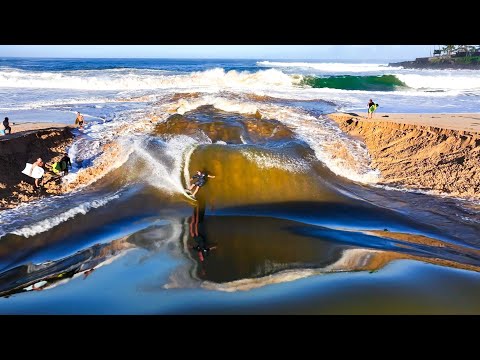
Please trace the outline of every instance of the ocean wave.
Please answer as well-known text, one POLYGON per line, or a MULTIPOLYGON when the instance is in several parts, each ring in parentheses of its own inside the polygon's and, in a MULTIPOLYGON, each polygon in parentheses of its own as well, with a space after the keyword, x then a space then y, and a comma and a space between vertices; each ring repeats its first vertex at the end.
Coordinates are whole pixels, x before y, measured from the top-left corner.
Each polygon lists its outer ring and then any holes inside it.
POLYGON ((401 81, 394 75, 364 76, 359 76, 344 75, 340 76, 322 77, 305 76, 302 81, 302 84, 308 85, 314 88, 328 88, 350 90, 381 91, 393 91, 400 87, 406 87, 407 85, 401 81))
POLYGON ((129 71, 103 70, 52 72, 36 72, 17 70, 0 70, 0 87, 15 88, 48 88, 94 90, 128 90, 151 89, 167 89, 204 87, 209 88, 213 87, 228 88, 257 88, 283 86, 290 87, 296 82, 295 78, 273 69, 251 72, 231 70, 227 72, 220 67, 208 70, 181 75, 168 75, 163 72, 149 70, 129 69, 129 71))
POLYGON ((460 75, 448 73, 444 75, 408 74, 397 74, 396 76, 400 81, 404 83, 409 87, 415 89, 442 89, 457 90, 480 89, 480 72, 469 75, 460 75))
POLYGON ((350 72, 354 73, 359 72, 368 72, 403 69, 400 67, 388 67, 387 64, 383 64, 379 63, 375 64, 359 63, 337 63, 315 62, 278 62, 264 61, 260 61, 256 63, 259 66, 270 67, 293 68, 305 68, 318 70, 324 72, 329 72, 333 73, 338 72, 350 72))

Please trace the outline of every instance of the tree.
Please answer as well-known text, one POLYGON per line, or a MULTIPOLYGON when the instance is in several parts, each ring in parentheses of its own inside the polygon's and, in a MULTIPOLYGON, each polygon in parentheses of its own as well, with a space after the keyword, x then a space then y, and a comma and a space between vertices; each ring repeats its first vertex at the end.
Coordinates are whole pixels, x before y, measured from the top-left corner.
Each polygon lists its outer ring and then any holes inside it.
POLYGON ((449 56, 450 56, 452 52, 456 49, 456 45, 445 45, 442 49, 442 51, 448 55, 449 56))

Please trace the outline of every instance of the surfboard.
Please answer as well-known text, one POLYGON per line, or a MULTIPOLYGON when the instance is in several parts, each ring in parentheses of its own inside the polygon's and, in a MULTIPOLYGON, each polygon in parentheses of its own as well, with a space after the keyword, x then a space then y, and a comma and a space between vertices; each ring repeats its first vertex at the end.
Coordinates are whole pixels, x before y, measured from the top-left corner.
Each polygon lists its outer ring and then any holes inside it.
POLYGON ((30 172, 32 165, 31 163, 26 163, 25 169, 21 172, 24 174, 33 178, 37 179, 41 178, 44 174, 44 169, 38 166, 34 168, 31 175, 30 176, 30 172))
POLYGON ((185 191, 181 192, 185 195, 184 196, 192 201, 196 202, 198 200, 192 196, 185 191))
POLYGON ((24 290, 29 291, 40 288, 47 284, 47 283, 48 282, 43 280, 36 283, 25 288, 24 289, 24 290))

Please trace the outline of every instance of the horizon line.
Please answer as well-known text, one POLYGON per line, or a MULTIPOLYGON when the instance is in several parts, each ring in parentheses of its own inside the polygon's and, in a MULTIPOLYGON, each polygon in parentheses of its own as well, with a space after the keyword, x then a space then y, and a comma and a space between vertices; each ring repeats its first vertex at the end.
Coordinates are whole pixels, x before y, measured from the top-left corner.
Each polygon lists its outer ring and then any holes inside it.
POLYGON ((261 60, 272 61, 285 60, 294 61, 299 60, 306 61, 304 60, 315 61, 333 61, 337 60, 360 61, 392 60, 397 60, 410 59, 408 58, 367 58, 363 59, 343 58, 253 58, 231 57, 221 58, 223 57, 151 57, 55 57, 33 56, 0 56, 0 59, 56 59, 67 60, 90 59, 112 59, 123 60, 127 59, 148 60, 219 60, 261 60))

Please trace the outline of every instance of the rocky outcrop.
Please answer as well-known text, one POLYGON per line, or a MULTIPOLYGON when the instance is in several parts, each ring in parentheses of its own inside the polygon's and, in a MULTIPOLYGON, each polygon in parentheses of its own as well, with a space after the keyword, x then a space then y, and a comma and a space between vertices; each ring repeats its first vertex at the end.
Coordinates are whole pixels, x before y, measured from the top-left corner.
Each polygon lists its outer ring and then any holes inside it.
POLYGON ((413 61, 406 61, 393 63, 389 63, 388 66, 393 67, 402 67, 406 69, 435 69, 439 70, 446 69, 463 69, 480 70, 480 63, 476 62, 468 63, 462 63, 458 62, 453 59, 445 60, 435 62, 431 61, 421 61, 417 60, 413 61))
POLYGON ((381 121, 363 120, 348 114, 329 114, 330 118, 339 124, 342 130, 354 136, 359 136, 363 139, 372 158, 372 167, 380 170, 384 184, 399 185, 420 189, 434 190, 456 196, 480 198, 480 133, 444 129, 437 127, 411 125, 381 121))
POLYGON ((0 140, 0 209, 10 208, 22 203, 36 199, 47 194, 56 194, 62 192, 60 183, 61 179, 57 175, 50 171, 50 167, 53 163, 61 158, 67 146, 72 143, 73 135, 69 127, 57 129, 48 129, 31 132, 12 138, 0 140), (43 178, 43 189, 39 192, 34 190, 33 183, 33 179, 21 173, 25 166, 26 162, 33 162, 40 156, 45 163, 45 174, 43 178))

